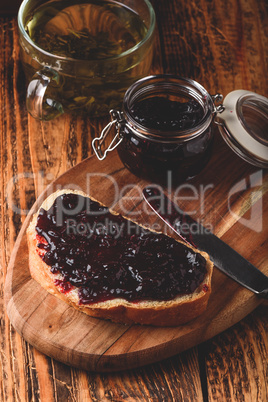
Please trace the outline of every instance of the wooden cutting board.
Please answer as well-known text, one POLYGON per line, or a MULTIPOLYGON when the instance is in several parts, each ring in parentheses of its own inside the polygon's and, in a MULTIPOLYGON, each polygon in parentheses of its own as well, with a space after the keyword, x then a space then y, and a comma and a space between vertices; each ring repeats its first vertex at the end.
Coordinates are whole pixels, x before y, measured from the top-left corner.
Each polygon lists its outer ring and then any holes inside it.
MULTIPOLYGON (((163 226, 162 222, 149 212, 142 200, 141 190, 148 183, 135 177, 124 168, 117 155, 114 151, 101 163, 94 156, 85 160, 67 172, 48 187, 35 203, 23 225, 13 251, 8 269, 5 292, 5 297, 7 312, 14 327, 28 342, 42 352, 64 363, 84 369, 98 371, 114 371, 137 367, 164 359, 205 341, 236 323, 253 310, 262 301, 258 297, 228 278, 215 268, 212 283, 212 292, 206 312, 201 316, 185 325, 172 328, 165 328, 135 325, 122 325, 90 317, 77 311, 57 298, 49 294, 31 278, 28 265, 28 252, 25 232, 33 214, 37 211, 43 200, 53 191, 63 188, 78 188, 93 196, 106 205, 123 213, 135 213, 136 222, 153 224, 155 222, 163 226)), ((192 216, 202 221, 203 225, 212 225, 214 232, 268 275, 267 252, 267 232, 263 227, 258 232, 250 228, 250 215, 253 209, 256 226, 262 223, 268 212, 263 199, 267 187, 260 169, 252 167, 229 154, 225 147, 224 153, 215 155, 205 170, 195 179, 175 189, 166 189, 171 197, 175 198, 186 212, 192 211, 192 216), (243 186, 243 180, 254 180, 256 181, 248 188, 243 186), (239 214, 244 216, 242 224, 238 222, 239 214), (228 159, 228 169, 221 168, 228 159), (254 198, 252 194, 263 195, 254 198)))

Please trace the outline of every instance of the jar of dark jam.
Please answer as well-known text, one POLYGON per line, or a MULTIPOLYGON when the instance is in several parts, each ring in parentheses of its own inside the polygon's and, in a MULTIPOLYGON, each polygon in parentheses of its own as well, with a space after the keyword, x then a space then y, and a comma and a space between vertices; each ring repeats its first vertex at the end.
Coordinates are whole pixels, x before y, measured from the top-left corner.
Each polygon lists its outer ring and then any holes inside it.
POLYGON ((123 101, 123 111, 110 111, 112 120, 104 129, 100 137, 93 140, 92 145, 97 157, 101 160, 106 157, 107 152, 117 148, 118 154, 123 163, 131 172, 140 177, 164 184, 176 184, 195 176, 202 170, 210 159, 213 141, 213 119, 219 125, 220 131, 226 141, 233 149, 237 153, 246 160, 258 166, 268 167, 268 149, 264 134, 268 119, 268 101, 265 97, 246 91, 233 91, 226 105, 218 103, 224 98, 221 94, 211 95, 198 83, 190 79, 165 74, 146 77, 136 82, 126 91, 123 101), (262 105, 262 116, 266 116, 262 123, 262 128, 258 127, 258 138, 250 132, 254 130, 251 117, 246 119, 242 111, 250 116, 258 104, 262 105), (106 150, 102 152, 102 143, 113 125, 116 127, 116 135, 106 150), (239 147, 239 136, 251 137, 246 150, 242 151, 243 146, 239 147), (241 128, 234 126, 232 121, 235 116, 242 124, 241 128), (229 125, 234 127, 235 134, 233 140, 230 140, 229 125), (247 121, 250 122, 249 134, 244 134, 243 130, 247 129, 247 121), (234 106, 233 101, 238 98, 238 107, 234 106), (256 153, 249 152, 256 148, 256 153), (247 100, 251 95, 251 101, 247 100), (242 107, 245 102, 246 107, 242 107), (254 141, 258 143, 254 145, 254 141))

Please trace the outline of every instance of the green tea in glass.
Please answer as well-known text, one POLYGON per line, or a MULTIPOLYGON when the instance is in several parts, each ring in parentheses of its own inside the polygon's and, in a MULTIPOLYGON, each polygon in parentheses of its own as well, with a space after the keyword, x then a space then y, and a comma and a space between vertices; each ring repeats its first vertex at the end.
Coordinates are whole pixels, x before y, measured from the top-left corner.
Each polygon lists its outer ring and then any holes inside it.
POLYGON ((98 116, 108 114, 109 110, 120 106, 126 89, 135 81, 149 73, 152 61, 155 23, 155 15, 152 7, 148 0, 125 0, 120 2, 108 0, 52 0, 48 1, 34 0, 24 0, 20 8, 18 17, 21 51, 21 58, 28 84, 27 95, 27 109, 33 117, 44 120, 49 120, 64 112, 84 112, 91 116, 98 116))

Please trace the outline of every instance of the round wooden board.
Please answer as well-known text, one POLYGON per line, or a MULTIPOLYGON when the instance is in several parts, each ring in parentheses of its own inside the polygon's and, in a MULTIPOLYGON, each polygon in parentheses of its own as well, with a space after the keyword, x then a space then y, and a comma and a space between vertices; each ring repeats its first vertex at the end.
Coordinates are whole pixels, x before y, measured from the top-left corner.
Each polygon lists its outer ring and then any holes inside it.
MULTIPOLYGON (((5 292, 5 298, 8 315, 15 329, 31 344, 42 352, 66 364, 84 369, 103 372, 129 369, 161 360, 198 344, 210 338, 234 324, 251 312, 261 301, 254 294, 238 285, 215 269, 213 274, 212 293, 206 313, 185 325, 172 328, 165 328, 135 325, 128 326, 90 317, 74 309, 55 297, 49 294, 31 278, 28 265, 28 253, 26 231, 32 216, 38 209, 45 198, 57 189, 66 188, 77 188, 91 195, 106 205, 125 214, 130 213, 135 214, 135 220, 141 223, 153 224, 158 218, 148 212, 142 199, 141 190, 147 183, 131 174, 123 167, 115 151, 102 162, 98 162, 94 156, 87 159, 68 171, 51 184, 35 203, 24 223, 16 242, 8 268, 5 292)), ((220 186, 215 184, 210 194, 211 200, 221 196, 222 186, 221 178, 215 177, 220 186)), ((200 179, 212 180, 213 174, 208 178, 208 169, 200 179)))

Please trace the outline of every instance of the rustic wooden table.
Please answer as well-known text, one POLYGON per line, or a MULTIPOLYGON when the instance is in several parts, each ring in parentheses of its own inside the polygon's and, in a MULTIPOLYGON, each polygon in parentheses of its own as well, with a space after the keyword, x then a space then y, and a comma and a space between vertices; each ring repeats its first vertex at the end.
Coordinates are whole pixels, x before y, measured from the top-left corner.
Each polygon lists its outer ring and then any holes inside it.
MULTIPOLYGON (((27 343, 12 327, 6 313, 4 303, 4 284, 11 253, 20 229, 32 204, 45 187, 64 172, 92 154, 91 141, 108 119, 92 119, 67 115, 47 123, 37 122, 27 114, 25 106, 25 82, 19 59, 18 32, 15 17, 1 15, 0 20, 0 56, 1 88, 0 97, 1 219, 1 295, 0 302, 1 344, 0 401, 13 401, 138 401, 201 401, 205 400, 230 401, 268 401, 267 357, 268 353, 267 331, 268 327, 268 307, 264 303, 237 324, 206 342, 158 363, 124 372, 102 374, 75 369, 46 356, 27 343)), ((242 88, 268 96, 267 65, 268 40, 267 33, 267 6, 264 0, 242 0, 238 1, 194 0, 190 2, 185 0, 154 0, 154 5, 157 16, 157 33, 155 54, 152 73, 167 72, 189 77, 198 81, 211 93, 219 92, 225 95, 232 90, 242 88)), ((234 155, 234 166, 241 171, 241 180, 257 172, 262 176, 262 235, 257 233, 251 245, 262 255, 262 267, 267 261, 267 193, 268 187, 267 174, 246 164, 234 155)), ((252 202, 242 211, 246 220, 250 219, 249 213, 259 199, 252 199, 250 190, 246 195, 252 202)), ((221 158, 222 153, 231 152, 223 142, 218 141, 215 150, 221 158)), ((219 235, 228 232, 228 222, 220 228, 219 235)), ((216 199, 214 203, 221 203, 222 199, 216 199)))

